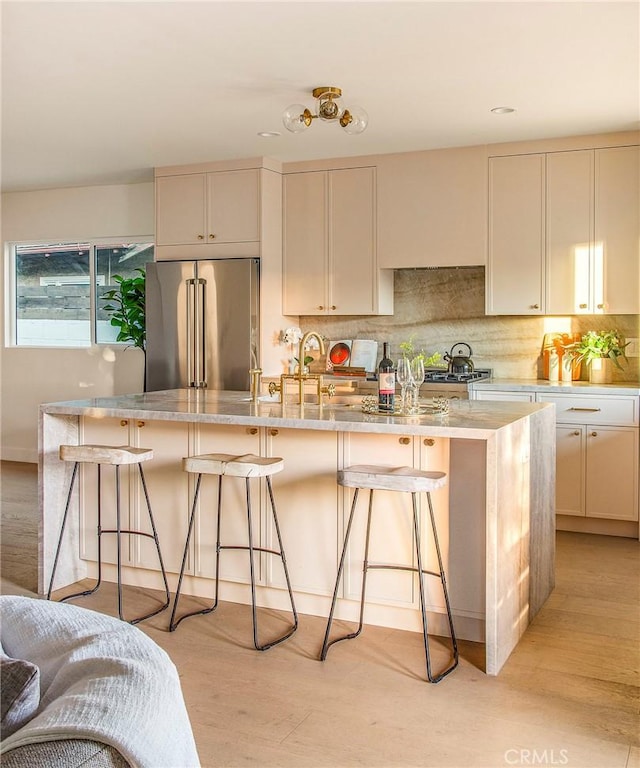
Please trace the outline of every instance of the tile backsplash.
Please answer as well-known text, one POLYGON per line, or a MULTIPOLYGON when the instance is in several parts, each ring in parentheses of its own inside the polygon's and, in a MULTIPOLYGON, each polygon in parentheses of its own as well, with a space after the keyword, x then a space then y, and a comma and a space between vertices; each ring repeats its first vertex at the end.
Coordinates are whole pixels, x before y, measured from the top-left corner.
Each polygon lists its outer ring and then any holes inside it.
MULTIPOLYGON (((329 339, 350 338, 366 338, 390 342, 394 359, 398 356, 400 343, 413 335, 416 348, 423 348, 428 354, 448 351, 455 342, 466 342, 471 346, 473 363, 479 368, 492 368, 495 376, 502 378, 538 378, 542 376, 541 342, 545 333, 556 332, 584 333, 588 330, 616 329, 625 337, 640 337, 639 315, 596 315, 531 317, 527 316, 485 316, 485 267, 466 267, 462 268, 412 269, 395 270, 394 316, 375 316, 299 317, 302 331, 316 330, 329 339)), ((621 371, 614 368, 613 381, 640 381, 639 358, 630 358, 621 371)), ((583 365, 582 378, 587 379, 587 373, 583 365)))

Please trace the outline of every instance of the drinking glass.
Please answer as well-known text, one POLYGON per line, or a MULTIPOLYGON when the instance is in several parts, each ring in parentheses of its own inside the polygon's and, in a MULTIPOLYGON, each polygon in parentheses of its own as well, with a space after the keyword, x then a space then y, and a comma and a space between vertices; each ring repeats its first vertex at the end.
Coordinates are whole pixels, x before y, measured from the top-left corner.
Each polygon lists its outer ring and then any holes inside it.
POLYGON ((408 408, 407 397, 407 387, 411 384, 412 380, 410 361, 405 357, 403 357, 398 360, 396 367, 396 379, 401 388, 401 405, 400 409, 402 413, 406 413, 408 408))
POLYGON ((409 412, 414 414, 419 412, 419 397, 420 387, 424 380, 425 372, 424 365, 424 361, 422 357, 416 357, 411 360, 410 369, 412 382, 411 393, 411 401, 409 407, 409 412))

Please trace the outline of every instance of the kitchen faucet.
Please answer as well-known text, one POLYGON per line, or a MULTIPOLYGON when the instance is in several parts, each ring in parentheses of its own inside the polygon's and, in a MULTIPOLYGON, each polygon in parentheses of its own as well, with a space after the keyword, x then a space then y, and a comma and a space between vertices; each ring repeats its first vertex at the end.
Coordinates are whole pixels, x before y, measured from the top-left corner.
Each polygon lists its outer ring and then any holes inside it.
POLYGON ((300 341, 298 357, 299 364, 297 373, 291 374, 282 374, 280 377, 280 385, 272 381, 269 385, 269 392, 272 396, 275 392, 279 391, 281 395, 281 401, 283 405, 285 404, 286 382, 292 380, 298 382, 299 402, 300 405, 304 405, 304 391, 305 383, 310 380, 316 382, 316 392, 318 399, 318 405, 322 405, 322 395, 326 394, 331 398, 335 393, 335 385, 331 384, 327 386, 323 386, 321 374, 312 374, 303 372, 305 368, 304 364, 305 348, 307 343, 310 338, 314 338, 318 341, 320 354, 324 356, 325 350, 324 341, 321 335, 314 331, 308 331, 302 337, 300 341))

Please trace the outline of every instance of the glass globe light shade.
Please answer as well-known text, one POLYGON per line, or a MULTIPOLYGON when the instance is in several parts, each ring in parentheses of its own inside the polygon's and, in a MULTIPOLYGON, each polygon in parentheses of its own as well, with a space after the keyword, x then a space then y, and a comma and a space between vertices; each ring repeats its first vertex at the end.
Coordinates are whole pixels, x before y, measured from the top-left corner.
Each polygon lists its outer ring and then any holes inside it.
POLYGON ((345 109, 340 121, 346 133, 353 135, 361 134, 367 127, 369 119, 367 112, 361 107, 357 106, 353 106, 345 109))
POLYGON ((288 131, 295 133, 299 133, 307 129, 310 125, 310 121, 305 120, 305 116, 306 106, 299 104, 293 104, 286 108, 282 116, 283 124, 288 131))
POLYGON ((324 100, 320 99, 318 102, 317 112, 318 116, 321 120, 329 121, 340 117, 341 111, 337 103, 331 99, 324 100))

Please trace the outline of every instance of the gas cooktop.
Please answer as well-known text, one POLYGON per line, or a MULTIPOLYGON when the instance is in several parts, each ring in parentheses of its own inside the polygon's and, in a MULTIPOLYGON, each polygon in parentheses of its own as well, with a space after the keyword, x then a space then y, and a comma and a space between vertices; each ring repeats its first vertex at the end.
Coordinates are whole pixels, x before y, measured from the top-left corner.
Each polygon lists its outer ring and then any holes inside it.
POLYGON ((430 369, 425 372, 424 383, 464 383, 489 378, 493 372, 489 369, 477 369, 469 373, 452 373, 438 369, 430 369))

